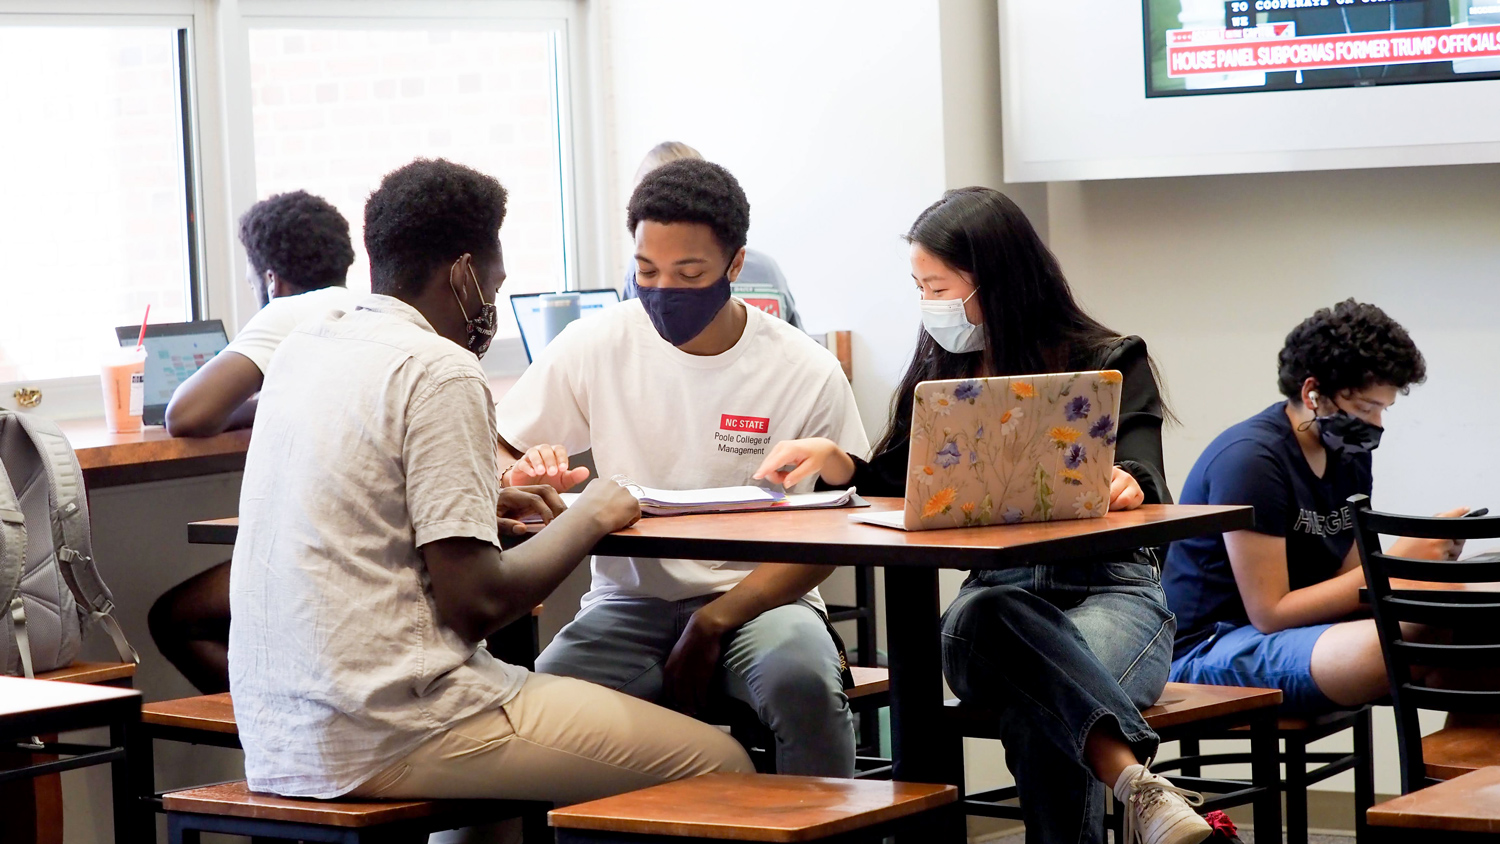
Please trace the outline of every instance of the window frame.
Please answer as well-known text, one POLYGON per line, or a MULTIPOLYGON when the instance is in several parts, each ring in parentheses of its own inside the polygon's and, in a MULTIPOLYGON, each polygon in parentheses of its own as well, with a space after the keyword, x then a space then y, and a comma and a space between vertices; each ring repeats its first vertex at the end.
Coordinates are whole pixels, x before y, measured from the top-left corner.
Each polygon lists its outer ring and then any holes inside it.
MULTIPOLYGON (((564 290, 583 289, 583 280, 601 274, 585 260, 579 244, 595 240, 596 199, 580 189, 580 161, 593 156, 591 103, 583 76, 588 66, 580 56, 588 49, 588 10, 584 0, 365 0, 356 6, 344 0, 240 0, 233 33, 226 32, 234 46, 224 52, 225 74, 237 84, 225 87, 228 125, 242 127, 227 134, 228 160, 234 163, 229 183, 230 220, 236 219, 257 200, 248 32, 252 29, 412 29, 466 25, 504 31, 551 31, 554 57, 552 105, 556 118, 564 258, 564 290)), ((245 257, 242 245, 233 238, 231 272, 225 277, 211 280, 219 313, 228 325, 242 326, 259 306, 242 280, 245 257)), ((497 338, 482 363, 491 375, 518 374, 527 364, 524 347, 519 338, 497 338)))
MULTIPOLYGON (((182 111, 188 197, 189 276, 198 279, 187 303, 195 319, 222 319, 232 337, 259 308, 243 277, 246 256, 237 236, 236 220, 256 199, 248 30, 271 21, 298 27, 320 20, 351 28, 371 26, 374 21, 402 24, 479 22, 499 28, 550 26, 555 33, 555 92, 563 209, 564 289, 619 285, 612 273, 610 225, 618 216, 609 200, 613 174, 600 134, 608 123, 600 69, 604 9, 586 0, 313 0, 0 0, 0 25, 173 25, 186 30, 185 51, 179 50, 180 76, 187 78, 182 111)), ((0 408, 18 409, 12 392, 21 387, 41 389, 45 399, 34 412, 57 420, 100 417, 101 388, 97 375, 0 383, 0 408)), ((517 374, 528 364, 519 338, 498 340, 483 361, 493 375, 517 374)))
MULTIPOLYGON (((176 76, 178 133, 183 155, 183 171, 180 175, 184 202, 182 221, 186 250, 184 302, 191 319, 208 319, 205 279, 209 278, 205 257, 204 201, 201 156, 199 81, 200 66, 196 49, 205 6, 210 0, 39 0, 5 0, 0 3, 0 27, 161 27, 175 30, 174 71, 176 76)), ((36 412, 51 418, 66 419, 101 415, 101 386, 97 374, 45 379, 26 379, 0 383, 0 408, 20 409, 14 394, 20 388, 39 389, 44 397, 36 412)))

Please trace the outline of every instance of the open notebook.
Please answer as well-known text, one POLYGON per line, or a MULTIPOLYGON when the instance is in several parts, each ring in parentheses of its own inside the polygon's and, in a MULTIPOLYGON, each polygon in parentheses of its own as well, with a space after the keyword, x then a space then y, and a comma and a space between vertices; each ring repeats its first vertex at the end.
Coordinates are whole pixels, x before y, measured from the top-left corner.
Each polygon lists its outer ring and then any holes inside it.
MULTIPOLYGON (((854 489, 789 494, 752 486, 723 487, 692 490, 665 490, 641 486, 618 476, 615 481, 630 490, 640 501, 643 515, 661 516, 775 510, 810 509, 869 506, 854 489)), ((571 506, 579 495, 575 493, 563 493, 563 502, 571 506)))

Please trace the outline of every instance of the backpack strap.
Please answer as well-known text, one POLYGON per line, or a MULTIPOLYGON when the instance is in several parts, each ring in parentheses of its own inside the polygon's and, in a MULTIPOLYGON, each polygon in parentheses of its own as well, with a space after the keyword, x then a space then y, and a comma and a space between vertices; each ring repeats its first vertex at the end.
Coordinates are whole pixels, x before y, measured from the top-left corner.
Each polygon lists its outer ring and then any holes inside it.
MULTIPOLYGON (((23 515, 8 476, 0 466, 0 610, 9 613, 24 675, 28 678, 34 677, 32 658, 26 626, 25 610, 20 594, 20 588, 24 573, 27 538, 23 515)), ((0 666, 1 673, 9 662, 8 657, 0 666)))
POLYGON ((98 573, 92 553, 88 506, 82 472, 71 444, 58 426, 49 420, 17 412, 14 416, 42 456, 47 478, 53 537, 61 572, 77 602, 88 610, 90 622, 99 624, 110 637, 121 660, 139 664, 139 655, 130 645, 112 614, 113 607, 112 594, 98 573))

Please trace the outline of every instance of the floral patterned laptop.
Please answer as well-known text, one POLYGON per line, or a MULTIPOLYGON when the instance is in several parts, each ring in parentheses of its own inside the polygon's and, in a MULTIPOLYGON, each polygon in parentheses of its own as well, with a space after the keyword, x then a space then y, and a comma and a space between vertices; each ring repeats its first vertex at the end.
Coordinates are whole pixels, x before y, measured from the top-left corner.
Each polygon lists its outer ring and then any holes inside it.
POLYGON ((1118 424, 1121 375, 1117 370, 1046 375, 921 382, 916 388, 904 512, 857 514, 852 519, 910 530, 920 530, 1102 517, 1107 511, 1118 424))

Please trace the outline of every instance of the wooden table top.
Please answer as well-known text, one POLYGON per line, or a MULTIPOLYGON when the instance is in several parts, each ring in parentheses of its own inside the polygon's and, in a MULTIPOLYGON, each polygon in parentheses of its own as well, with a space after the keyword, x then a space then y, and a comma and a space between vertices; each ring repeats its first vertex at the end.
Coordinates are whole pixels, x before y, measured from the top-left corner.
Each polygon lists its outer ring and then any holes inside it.
POLYGON ((1500 767, 1486 767, 1382 803, 1368 810, 1367 819, 1370 826, 1405 828, 1423 830, 1500 834, 1500 767))
MULTIPOLYGON (((137 432, 119 435, 107 431, 103 417, 65 421, 58 423, 71 442, 90 489, 174 478, 201 476, 242 470, 251 435, 251 429, 240 429, 205 438, 173 437, 161 426, 148 426, 137 432)), ((517 376, 503 376, 490 380, 491 391, 498 401, 517 380, 517 376)))
MULTIPOLYGON (((777 511, 645 518, 632 527, 607 536, 592 550, 596 554, 761 562, 880 566, 910 565, 944 568, 969 569, 1064 560, 1119 553, 1209 533, 1246 529, 1252 526, 1252 509, 1244 506, 1184 505, 1146 505, 1136 510, 1115 513, 1096 519, 914 532, 851 522, 852 509, 777 511)), ((190 523, 189 542, 233 545, 239 520, 232 518, 190 523)), ((895 498, 868 498, 872 510, 900 510, 903 500, 895 498)))
POLYGON ((959 569, 987 568, 1116 554, 1194 536, 1252 527, 1252 509, 1241 506, 1150 505, 1093 519, 911 532, 850 521, 853 513, 901 510, 902 498, 869 498, 869 511, 842 509, 717 514, 643 519, 634 526, 607 536, 593 549, 595 554, 739 561, 878 566, 910 565, 959 569))
POLYGON ((9 677, 0 677, 0 737, 52 733, 105 725, 118 717, 123 707, 139 711, 141 695, 138 691, 114 687, 9 677))
POLYGON ((548 819, 554 827, 677 837, 776 842, 795 842, 817 840, 872 826, 951 803, 957 799, 957 789, 950 785, 770 775, 718 773, 680 780, 642 790, 553 810, 548 819))

